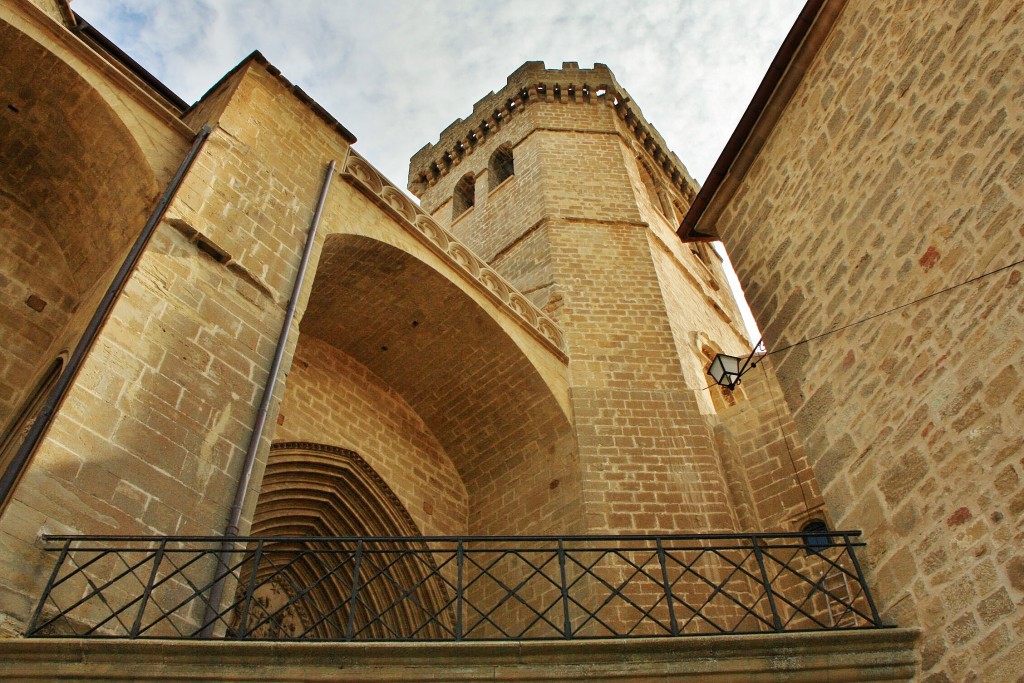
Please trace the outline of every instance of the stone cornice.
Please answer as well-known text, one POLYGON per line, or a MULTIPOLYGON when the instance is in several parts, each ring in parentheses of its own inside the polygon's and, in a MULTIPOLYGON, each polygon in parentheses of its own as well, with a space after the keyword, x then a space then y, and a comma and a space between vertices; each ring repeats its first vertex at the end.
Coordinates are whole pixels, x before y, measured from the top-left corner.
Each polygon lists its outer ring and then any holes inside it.
POLYGON ((341 177, 354 186, 398 222, 409 233, 462 275, 467 282, 519 322, 524 329, 556 355, 563 362, 567 361, 566 347, 563 333, 559 326, 496 272, 406 197, 404 193, 388 181, 354 150, 350 151, 340 172, 341 177))
POLYGON ((915 646, 921 635, 920 630, 891 628, 841 631, 690 636, 673 638, 581 639, 570 641, 428 642, 270 642, 229 640, 138 640, 14 638, 0 640, 0 653, 9 679, 70 680, 90 675, 110 681, 139 680, 142 675, 164 681, 224 680, 241 681, 364 681, 370 679, 471 681, 503 679, 560 681, 609 680, 698 682, 752 680, 810 680, 843 683, 857 681, 911 681, 918 667, 915 646))

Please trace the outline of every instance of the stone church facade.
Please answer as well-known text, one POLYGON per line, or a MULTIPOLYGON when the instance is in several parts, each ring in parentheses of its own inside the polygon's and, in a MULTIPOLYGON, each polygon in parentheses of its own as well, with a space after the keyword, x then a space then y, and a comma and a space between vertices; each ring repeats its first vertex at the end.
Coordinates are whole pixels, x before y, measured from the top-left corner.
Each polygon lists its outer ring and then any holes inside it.
MULTIPOLYGON (((1020 498, 1020 275, 1013 269, 853 329, 773 354, 783 347, 1019 258, 1021 70, 1014 39, 1024 21, 1007 6, 933 10, 810 1, 708 183, 701 189, 606 66, 525 64, 412 158, 408 182, 418 206, 359 154, 352 134, 257 53, 250 56, 188 107, 55 0, 6 0, 0 7, 2 111, 0 385, 0 631, 11 662, 39 661, 38 648, 87 648, 86 660, 112 679, 129 649, 23 638, 52 565, 43 535, 192 536, 471 537, 799 532, 811 523, 866 530, 865 570, 885 620, 906 628, 816 640, 801 634, 766 634, 720 659, 768 669, 779 651, 842 680, 932 680, 1004 680, 1021 647, 1020 498), (705 371, 717 352, 745 357, 752 349, 711 238, 727 245, 765 333, 768 354, 734 391, 711 386, 705 371)), ((640 662, 637 676, 681 678, 701 656, 678 644, 624 654, 598 649, 535 655, 541 667, 574 661, 640 662)), ((219 662, 265 655, 191 650, 178 642, 178 651, 219 662)), ((458 661, 494 667, 483 652, 465 650, 458 661)))

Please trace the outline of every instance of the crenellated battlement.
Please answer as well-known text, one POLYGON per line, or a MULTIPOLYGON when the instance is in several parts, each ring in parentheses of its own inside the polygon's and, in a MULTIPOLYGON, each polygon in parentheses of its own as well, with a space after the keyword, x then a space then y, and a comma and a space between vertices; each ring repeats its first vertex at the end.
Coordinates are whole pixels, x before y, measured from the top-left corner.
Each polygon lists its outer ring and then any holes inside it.
POLYGON ((692 200, 698 187, 679 158, 668 147, 661 135, 645 118, 628 93, 617 82, 614 75, 606 65, 597 63, 590 69, 580 68, 576 62, 564 62, 561 69, 547 69, 542 61, 530 61, 525 63, 508 77, 506 86, 496 92, 492 91, 474 104, 472 114, 466 119, 457 119, 440 134, 438 142, 425 144, 411 159, 408 186, 415 195, 421 196, 426 188, 434 185, 517 116, 527 109, 542 104, 571 104, 611 107, 626 127, 687 200, 692 200))

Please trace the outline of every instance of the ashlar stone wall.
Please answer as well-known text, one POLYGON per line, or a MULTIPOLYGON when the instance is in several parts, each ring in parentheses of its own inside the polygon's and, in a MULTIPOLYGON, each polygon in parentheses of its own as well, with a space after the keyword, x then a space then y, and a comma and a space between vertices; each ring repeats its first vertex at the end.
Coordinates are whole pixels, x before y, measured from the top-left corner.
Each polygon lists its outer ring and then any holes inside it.
POLYGON ((1024 11, 1020 2, 849 2, 718 224, 765 337, 769 352, 905 304, 905 308, 771 356, 836 525, 864 529, 868 541, 867 566, 885 617, 924 630, 920 681, 1016 681, 1024 655, 1024 460, 1024 385, 1021 380, 1024 357, 1022 266, 999 269, 1020 260, 1024 251, 1024 63, 1021 59, 1024 11), (993 270, 994 275, 958 286, 993 270))
MULTIPOLYGON (((249 63, 220 85, 233 93, 227 106, 118 301, 45 438, 37 450, 0 523, 0 603, 15 622, 24 622, 40 592, 46 564, 37 542, 39 534, 59 532, 138 534, 221 534, 245 446, 284 314, 284 307, 328 159, 342 155, 345 143, 285 89, 262 65, 249 63)), ((90 315, 97 301, 84 302, 84 315, 90 315)))

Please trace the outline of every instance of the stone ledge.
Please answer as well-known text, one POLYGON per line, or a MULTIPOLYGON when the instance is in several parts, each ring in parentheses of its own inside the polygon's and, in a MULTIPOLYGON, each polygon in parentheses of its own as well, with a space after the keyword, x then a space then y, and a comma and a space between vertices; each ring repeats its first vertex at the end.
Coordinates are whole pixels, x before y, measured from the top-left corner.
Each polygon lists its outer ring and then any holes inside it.
POLYGON ((920 633, 912 628, 857 631, 564 642, 382 643, 316 643, 67 639, 0 639, 0 680, 180 681, 185 680, 248 681, 477 681, 482 680, 561 681, 583 680, 796 682, 911 681, 918 665, 914 647, 920 633))

